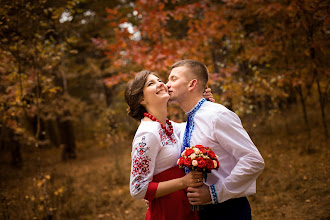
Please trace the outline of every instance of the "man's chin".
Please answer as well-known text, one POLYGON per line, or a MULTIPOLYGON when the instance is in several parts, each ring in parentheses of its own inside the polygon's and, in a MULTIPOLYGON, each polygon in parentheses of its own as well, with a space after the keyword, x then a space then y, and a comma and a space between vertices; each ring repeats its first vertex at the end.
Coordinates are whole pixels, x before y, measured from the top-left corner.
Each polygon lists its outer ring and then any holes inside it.
POLYGON ((177 103, 177 100, 175 98, 171 97, 170 98, 168 102, 169 103, 177 103))

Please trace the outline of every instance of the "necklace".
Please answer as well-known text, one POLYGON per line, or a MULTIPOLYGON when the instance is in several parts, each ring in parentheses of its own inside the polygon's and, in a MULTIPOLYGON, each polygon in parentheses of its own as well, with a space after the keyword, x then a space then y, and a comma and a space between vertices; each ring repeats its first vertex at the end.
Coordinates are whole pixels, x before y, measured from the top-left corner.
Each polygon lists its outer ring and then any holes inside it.
POLYGON ((171 137, 173 133, 173 126, 172 126, 170 121, 168 120, 170 119, 166 119, 166 124, 168 125, 169 129, 167 129, 166 125, 164 125, 158 120, 153 116, 152 115, 148 113, 144 113, 144 116, 149 118, 153 121, 159 122, 161 126, 161 127, 165 132, 167 136, 171 137))

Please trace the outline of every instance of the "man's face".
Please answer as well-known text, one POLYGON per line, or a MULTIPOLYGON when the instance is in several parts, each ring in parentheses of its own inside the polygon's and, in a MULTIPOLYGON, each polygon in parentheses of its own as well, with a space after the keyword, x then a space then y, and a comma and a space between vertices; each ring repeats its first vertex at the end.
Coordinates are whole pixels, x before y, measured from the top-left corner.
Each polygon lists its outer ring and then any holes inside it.
POLYGON ((189 85, 189 81, 186 76, 187 76, 186 72, 189 71, 186 67, 181 66, 173 69, 172 70, 169 76, 168 81, 166 84, 167 88, 168 86, 168 91, 170 95, 170 102, 175 102, 179 103, 187 97, 189 85))

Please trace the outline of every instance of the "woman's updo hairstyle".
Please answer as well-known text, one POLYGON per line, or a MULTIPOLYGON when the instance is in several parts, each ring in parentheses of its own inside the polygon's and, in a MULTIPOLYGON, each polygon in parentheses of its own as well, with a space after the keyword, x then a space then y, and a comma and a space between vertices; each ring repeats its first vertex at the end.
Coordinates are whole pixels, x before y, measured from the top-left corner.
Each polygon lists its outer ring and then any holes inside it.
POLYGON ((144 106, 143 107, 140 103, 143 99, 143 89, 145 85, 147 78, 150 74, 154 74, 152 72, 147 70, 144 70, 136 74, 135 78, 128 82, 126 86, 125 93, 125 100, 127 103, 129 107, 127 110, 129 115, 136 120, 141 120, 144 116, 143 114, 147 111, 144 106))

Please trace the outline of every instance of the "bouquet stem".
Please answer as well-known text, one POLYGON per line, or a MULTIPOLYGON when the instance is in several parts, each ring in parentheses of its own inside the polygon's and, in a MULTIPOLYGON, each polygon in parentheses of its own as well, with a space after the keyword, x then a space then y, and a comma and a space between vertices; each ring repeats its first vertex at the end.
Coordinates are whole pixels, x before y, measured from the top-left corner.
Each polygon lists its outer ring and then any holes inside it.
POLYGON ((200 211, 201 210, 201 206, 199 205, 191 205, 191 210, 194 211, 200 211))

